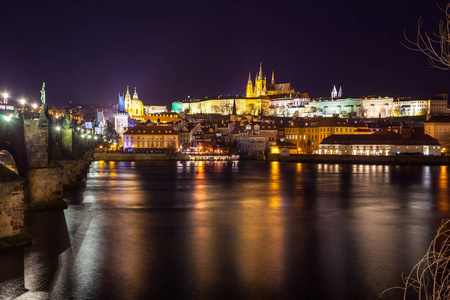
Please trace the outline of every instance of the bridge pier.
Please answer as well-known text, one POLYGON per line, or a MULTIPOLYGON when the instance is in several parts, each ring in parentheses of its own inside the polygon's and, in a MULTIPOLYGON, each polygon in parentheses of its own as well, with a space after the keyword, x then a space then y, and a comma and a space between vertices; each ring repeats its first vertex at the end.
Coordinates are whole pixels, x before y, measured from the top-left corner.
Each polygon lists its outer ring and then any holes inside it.
POLYGON ((76 159, 69 159, 57 160, 57 162, 63 166, 62 183, 63 181, 63 189, 66 190, 76 189, 80 187, 81 181, 86 177, 90 164, 92 160, 92 153, 89 151, 80 157, 76 159))
POLYGON ((27 195, 28 209, 38 209, 54 207, 67 207, 67 203, 62 200, 63 194, 63 166, 51 160, 51 149, 49 149, 50 141, 50 124, 45 114, 41 114, 40 119, 24 120, 24 131, 25 151, 27 163, 27 168, 25 174, 27 181, 27 195))
POLYGON ((24 208, 25 204, 24 199, 24 183, 25 179, 20 176, 6 167, 0 164, 0 249, 10 247, 27 245, 31 244, 31 238, 25 234, 24 227, 24 208))

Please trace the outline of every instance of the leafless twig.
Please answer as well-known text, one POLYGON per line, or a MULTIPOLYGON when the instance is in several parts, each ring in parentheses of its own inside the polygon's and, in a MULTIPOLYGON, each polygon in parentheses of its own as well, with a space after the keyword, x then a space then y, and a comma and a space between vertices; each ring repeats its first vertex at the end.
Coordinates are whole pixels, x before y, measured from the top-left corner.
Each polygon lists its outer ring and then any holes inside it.
POLYGON ((413 293, 418 297, 415 299, 437 300, 450 299, 450 218, 442 221, 441 225, 438 229, 436 234, 423 258, 416 264, 407 276, 403 276, 404 287, 394 287, 386 290, 381 293, 381 298, 385 293, 394 289, 403 289, 403 300, 407 299, 407 295, 413 293))
POLYGON ((422 21, 419 17, 417 34, 415 40, 407 38, 406 31, 404 34, 406 43, 401 43, 408 49, 421 52, 426 55, 431 66, 443 70, 450 70, 450 3, 446 6, 445 10, 439 7, 440 10, 444 13, 445 17, 439 21, 438 33, 433 32, 432 35, 422 31, 422 21))

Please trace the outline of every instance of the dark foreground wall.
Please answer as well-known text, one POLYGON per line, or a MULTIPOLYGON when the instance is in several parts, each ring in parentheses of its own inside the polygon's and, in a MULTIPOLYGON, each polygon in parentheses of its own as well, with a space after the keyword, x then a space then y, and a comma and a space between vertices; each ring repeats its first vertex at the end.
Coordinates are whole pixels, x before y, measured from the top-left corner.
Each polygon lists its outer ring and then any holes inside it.
POLYGON ((426 156, 364 156, 342 155, 294 155, 284 156, 269 154, 266 160, 284 161, 308 163, 336 163, 369 164, 386 164, 415 165, 450 165, 450 157, 426 156))

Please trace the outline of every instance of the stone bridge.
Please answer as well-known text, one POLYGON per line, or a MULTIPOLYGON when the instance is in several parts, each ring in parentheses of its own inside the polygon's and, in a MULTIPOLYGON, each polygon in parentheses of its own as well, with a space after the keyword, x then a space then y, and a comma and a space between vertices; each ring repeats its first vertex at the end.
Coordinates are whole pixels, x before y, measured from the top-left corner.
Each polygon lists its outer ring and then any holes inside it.
POLYGON ((0 163, 17 173, 23 176, 25 175, 25 160, 24 123, 22 118, 17 118, 11 117, 6 114, 8 111, 3 111, 3 113, 0 117, 0 163))
POLYGON ((78 180, 85 176, 92 158, 92 154, 89 145, 85 145, 74 152, 72 140, 75 134, 72 126, 66 125, 71 123, 70 116, 66 116, 67 122, 65 127, 57 133, 52 128, 52 123, 46 113, 45 104, 43 104, 38 118, 24 118, 22 113, 0 106, 0 249, 6 247, 28 243, 29 239, 24 233, 24 211, 29 210, 62 207, 67 207, 67 203, 62 200, 64 188, 73 188, 78 180))

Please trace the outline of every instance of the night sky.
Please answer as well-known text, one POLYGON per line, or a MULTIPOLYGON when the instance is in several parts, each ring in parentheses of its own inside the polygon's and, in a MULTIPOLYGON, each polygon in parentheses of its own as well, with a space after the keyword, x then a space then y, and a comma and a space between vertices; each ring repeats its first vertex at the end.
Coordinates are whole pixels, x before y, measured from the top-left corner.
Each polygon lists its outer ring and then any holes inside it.
MULTIPOLYGON (((434 1, 381 0, 377 1, 344 0, 340 1, 127 1, 39 1, 1 0, 0 5, 1 50, 0 61, 0 91, 8 91, 13 97, 39 100, 42 81, 46 82, 48 103, 58 105, 72 103, 87 103, 104 104, 117 102, 117 93, 125 91, 127 85, 137 88, 140 99, 146 102, 167 104, 190 96, 195 98, 232 94, 244 95, 249 72, 255 77, 261 60, 269 82, 273 69, 276 83, 291 82, 296 90, 309 93, 310 97, 328 97, 334 84, 343 88, 344 96, 379 95, 423 96, 433 95, 443 88, 450 91, 450 72, 429 68, 425 56, 407 49, 401 45, 404 29, 413 38, 418 19, 422 15, 425 28, 429 31, 435 29, 442 15, 434 1)), ((438 1, 443 8, 447 2, 438 1)))

